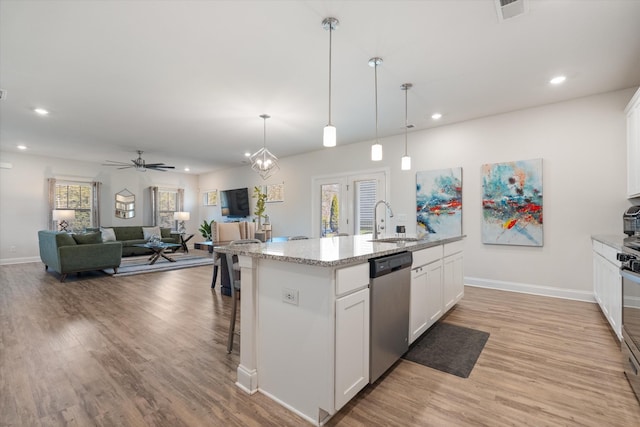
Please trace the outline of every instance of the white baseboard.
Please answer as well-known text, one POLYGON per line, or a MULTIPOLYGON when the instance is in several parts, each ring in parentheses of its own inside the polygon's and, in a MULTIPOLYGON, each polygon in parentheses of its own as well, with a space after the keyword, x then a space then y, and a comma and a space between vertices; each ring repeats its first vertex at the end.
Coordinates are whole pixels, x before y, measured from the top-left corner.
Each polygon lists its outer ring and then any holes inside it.
POLYGON ((21 264, 25 263, 40 262, 40 258, 38 257, 24 257, 22 258, 12 258, 0 259, 0 265, 21 264))
POLYGON ((529 284, 503 281, 469 277, 464 277, 464 285, 471 286, 508 291, 543 296, 566 299, 595 303, 596 301, 592 291, 585 291, 573 289, 565 289, 529 284))

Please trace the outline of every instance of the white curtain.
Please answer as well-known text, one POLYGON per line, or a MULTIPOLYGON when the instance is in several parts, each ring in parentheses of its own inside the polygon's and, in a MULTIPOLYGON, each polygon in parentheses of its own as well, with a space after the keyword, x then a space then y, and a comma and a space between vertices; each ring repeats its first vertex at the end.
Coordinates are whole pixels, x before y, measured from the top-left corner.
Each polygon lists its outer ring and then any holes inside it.
POLYGON ((159 190, 157 186, 149 187, 151 204, 152 220, 151 226, 156 226, 159 222, 159 190))
POLYGON ((48 211, 47 215, 48 221, 48 229, 53 231, 57 230, 56 229, 53 224, 53 211, 55 208, 55 201, 56 179, 54 178, 48 178, 48 211))
POLYGON ((99 228, 101 226, 100 215, 100 203, 101 183, 93 180, 92 185, 92 209, 91 216, 93 227, 99 228))

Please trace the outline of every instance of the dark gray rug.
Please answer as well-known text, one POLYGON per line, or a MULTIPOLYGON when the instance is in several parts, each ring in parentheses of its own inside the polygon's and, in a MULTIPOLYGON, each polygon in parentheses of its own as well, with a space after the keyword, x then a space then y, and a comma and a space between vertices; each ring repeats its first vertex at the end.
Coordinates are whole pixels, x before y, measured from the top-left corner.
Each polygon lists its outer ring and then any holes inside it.
POLYGON ((442 322, 438 322, 410 346, 409 350, 402 358, 448 373, 464 378, 468 378, 490 334, 485 332, 442 322))

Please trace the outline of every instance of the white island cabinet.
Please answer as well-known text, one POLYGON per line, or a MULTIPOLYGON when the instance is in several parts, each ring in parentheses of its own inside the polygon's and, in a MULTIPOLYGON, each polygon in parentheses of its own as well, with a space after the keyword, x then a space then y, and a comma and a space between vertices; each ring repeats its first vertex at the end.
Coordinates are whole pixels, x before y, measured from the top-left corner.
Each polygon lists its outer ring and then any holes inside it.
MULTIPOLYGON (((369 383, 369 330, 370 324, 369 259, 408 250, 433 249, 439 253, 439 263, 443 265, 443 245, 460 240, 463 236, 443 240, 429 239, 405 244, 370 242, 371 236, 351 236, 215 248, 219 253, 237 253, 241 269, 240 362, 237 371, 237 385, 249 393, 261 392, 288 408, 315 425, 322 425, 369 383)), ((442 296, 440 304, 445 304, 442 296)))
POLYGON ((464 295, 463 262, 463 241, 457 241, 442 245, 419 250, 413 253, 411 284, 411 293, 409 343, 412 343, 457 303, 464 295))

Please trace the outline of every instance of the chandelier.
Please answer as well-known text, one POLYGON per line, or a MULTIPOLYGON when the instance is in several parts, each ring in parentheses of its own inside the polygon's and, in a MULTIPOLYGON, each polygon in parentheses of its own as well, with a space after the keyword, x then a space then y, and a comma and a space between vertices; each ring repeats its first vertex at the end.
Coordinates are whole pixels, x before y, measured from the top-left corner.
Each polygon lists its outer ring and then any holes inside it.
POLYGON ((267 179, 280 169, 278 164, 277 157, 270 152, 266 147, 266 120, 271 117, 266 114, 260 115, 264 122, 264 136, 263 147, 250 156, 251 168, 255 171, 265 180, 267 179))

